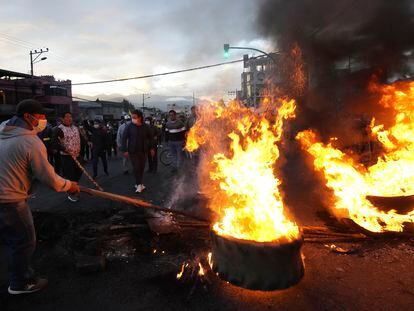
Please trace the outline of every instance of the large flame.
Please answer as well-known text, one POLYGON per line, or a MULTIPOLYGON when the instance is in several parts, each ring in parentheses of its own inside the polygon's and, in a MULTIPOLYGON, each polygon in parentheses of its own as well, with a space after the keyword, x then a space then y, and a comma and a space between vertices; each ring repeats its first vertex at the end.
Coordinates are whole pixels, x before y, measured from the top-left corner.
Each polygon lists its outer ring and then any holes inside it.
POLYGON ((189 133, 186 148, 190 151, 201 148, 203 156, 200 166, 200 174, 199 179, 202 192, 209 198, 210 208, 217 212, 219 219, 213 228, 219 234, 246 240, 253 240, 262 242, 269 241, 293 240, 299 236, 298 227, 285 216, 282 198, 278 188, 281 182, 275 175, 275 163, 279 156, 279 150, 276 144, 281 140, 284 120, 294 117, 295 107, 294 101, 282 100, 277 113, 268 109, 260 115, 234 101, 227 106, 222 103, 213 103, 200 107, 198 120, 189 133))
POLYGON ((405 223, 414 223, 414 211, 404 215, 399 214, 394 210, 387 212, 380 211, 366 199, 366 195, 387 196, 394 196, 414 194, 414 82, 398 82, 391 85, 381 85, 373 81, 370 85, 371 91, 381 96, 379 104, 390 111, 392 119, 388 128, 383 124, 376 124, 376 120, 372 119, 370 126, 372 135, 382 146, 385 151, 378 158, 375 164, 367 167, 355 162, 351 157, 334 147, 331 143, 325 144, 319 141, 316 134, 310 130, 299 133, 297 137, 303 146, 314 158, 315 169, 323 172, 327 182, 327 186, 333 190, 336 201, 334 206, 337 212, 350 218, 363 227, 370 231, 376 232, 393 231, 402 231, 405 223))

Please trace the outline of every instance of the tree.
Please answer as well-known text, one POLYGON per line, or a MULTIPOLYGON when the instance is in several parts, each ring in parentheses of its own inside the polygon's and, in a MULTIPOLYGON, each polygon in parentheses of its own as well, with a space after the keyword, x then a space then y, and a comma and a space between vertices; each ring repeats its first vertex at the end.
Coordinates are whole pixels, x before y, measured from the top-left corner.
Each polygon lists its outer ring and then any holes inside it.
POLYGON ((123 99, 121 103, 123 104, 123 108, 126 113, 132 112, 132 111, 136 109, 134 105, 129 102, 128 100, 124 99, 123 99))

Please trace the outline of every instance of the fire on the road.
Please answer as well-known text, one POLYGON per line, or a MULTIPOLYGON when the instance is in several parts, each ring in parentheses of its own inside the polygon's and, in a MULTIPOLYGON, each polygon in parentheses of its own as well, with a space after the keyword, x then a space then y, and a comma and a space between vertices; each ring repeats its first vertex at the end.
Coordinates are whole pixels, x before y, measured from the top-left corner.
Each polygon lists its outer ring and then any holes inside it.
POLYGON ((335 201, 334 212, 341 217, 348 217, 364 228, 373 232, 396 231, 403 231, 405 223, 414 223, 414 211, 399 215, 394 209, 388 212, 378 210, 371 202, 366 199, 366 195, 387 196, 414 195, 414 82, 398 82, 391 85, 381 85, 374 81, 370 85, 370 91, 380 96, 379 105, 389 110, 390 120, 386 120, 391 125, 378 124, 376 118, 372 119, 370 126, 372 138, 379 142, 383 150, 376 163, 368 167, 358 163, 348 155, 334 147, 333 143, 326 144, 320 141, 314 131, 310 130, 299 133, 297 136, 302 146, 314 159, 313 163, 316 170, 323 172, 327 182, 327 186, 333 190, 335 201))
POLYGON ((269 100, 266 112, 259 115, 235 101, 226 106, 222 103, 213 103, 200 107, 198 120, 189 133, 186 148, 190 151, 201 148, 204 156, 201 161, 200 176, 201 190, 209 199, 209 207, 218 214, 219 218, 213 228, 218 234, 244 240, 252 240, 261 242, 278 241, 291 241, 299 238, 299 230, 296 224, 288 219, 285 213, 282 197, 279 188, 281 182, 274 165, 279 157, 279 150, 277 144, 281 140, 284 120, 295 117, 295 100, 280 100, 277 106, 277 110, 271 109, 269 100))

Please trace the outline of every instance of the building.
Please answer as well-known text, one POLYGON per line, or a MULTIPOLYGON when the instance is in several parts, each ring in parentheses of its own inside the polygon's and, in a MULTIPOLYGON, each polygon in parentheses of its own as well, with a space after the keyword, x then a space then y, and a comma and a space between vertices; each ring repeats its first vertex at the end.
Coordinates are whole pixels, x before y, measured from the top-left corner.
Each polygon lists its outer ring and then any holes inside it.
POLYGON ((236 98, 244 102, 247 107, 257 107, 265 96, 270 94, 267 88, 267 82, 270 80, 276 84, 280 82, 281 78, 275 75, 274 67, 279 60, 278 54, 272 53, 271 54, 272 59, 267 56, 263 56, 250 58, 246 55, 244 58, 244 70, 241 76, 241 92, 237 94, 236 98))
POLYGON ((32 76, 27 74, 6 70, 0 69, 0 120, 5 120, 11 117, 15 112, 17 104, 24 99, 35 99, 42 103, 45 109, 48 119, 53 120, 64 112, 71 111, 72 97, 71 84, 71 80, 57 80, 52 76, 32 76))
POLYGON ((73 107, 73 114, 79 115, 80 119, 86 119, 90 120, 99 119, 107 121, 112 120, 120 120, 126 114, 124 102, 119 102, 105 101, 98 99, 95 101, 78 101, 74 102, 73 107))
POLYGON ((106 120, 121 120, 122 116, 125 114, 124 111, 124 106, 122 102, 102 101, 98 99, 97 98, 97 102, 101 103, 102 107, 102 111, 103 119, 106 120))
POLYGON ((72 107, 72 112, 82 120, 88 120, 103 119, 102 106, 102 104, 98 102, 90 101, 74 101, 72 107))

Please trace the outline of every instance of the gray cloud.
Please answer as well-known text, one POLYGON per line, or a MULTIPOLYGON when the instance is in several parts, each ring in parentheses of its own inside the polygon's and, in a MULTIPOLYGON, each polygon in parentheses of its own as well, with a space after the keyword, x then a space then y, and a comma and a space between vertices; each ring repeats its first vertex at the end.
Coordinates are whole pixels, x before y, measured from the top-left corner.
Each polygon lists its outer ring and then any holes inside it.
MULTIPOLYGON (((150 1, 55 1, 31 1, 15 0, 2 6, 0 14, 0 47, 3 52, 0 67, 16 71, 27 72, 29 68, 29 49, 47 46, 50 50, 47 61, 35 65, 36 74, 53 74, 57 77, 71 79, 75 82, 133 76, 154 73, 161 70, 172 70, 224 61, 222 48, 224 43, 251 42, 259 38, 254 25, 260 1, 179 0, 175 1, 158 0, 150 1)), ((193 91, 205 97, 239 87, 242 64, 213 69, 146 81, 137 81, 124 84, 109 84, 98 86, 78 87, 73 90, 79 94, 135 92, 139 89, 149 89, 155 93, 173 95, 187 95, 193 91)), ((241 54, 233 54, 232 59, 238 58, 241 54)))

